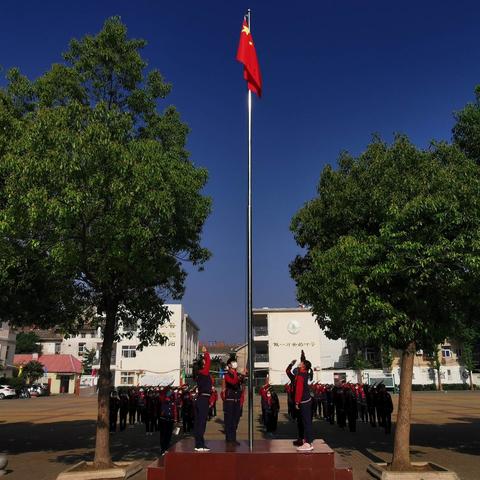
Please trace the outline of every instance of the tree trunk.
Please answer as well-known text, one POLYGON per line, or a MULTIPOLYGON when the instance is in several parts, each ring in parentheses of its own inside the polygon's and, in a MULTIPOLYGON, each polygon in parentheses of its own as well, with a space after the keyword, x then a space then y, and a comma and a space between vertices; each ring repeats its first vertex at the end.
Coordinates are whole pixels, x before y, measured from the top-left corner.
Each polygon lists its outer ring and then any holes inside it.
POLYGON ((416 347, 415 342, 410 342, 408 346, 402 352, 401 366, 400 389, 398 412, 395 432, 393 456, 391 467, 392 471, 405 471, 411 469, 409 448, 410 446, 410 427, 411 409, 413 369, 416 347))
POLYGON ((94 468, 100 469, 112 467, 112 462, 110 453, 109 420, 109 408, 111 384, 111 368, 110 370, 112 348, 114 337, 116 324, 117 304, 111 303, 106 307, 106 319, 101 354, 101 358, 98 385, 98 409, 95 452, 94 463, 94 468))
POLYGON ((440 366, 437 370, 438 382, 438 391, 443 391, 443 388, 441 378, 441 368, 440 366))
POLYGON ((472 371, 473 370, 469 369, 469 376, 470 386, 470 390, 474 390, 473 380, 472 371))

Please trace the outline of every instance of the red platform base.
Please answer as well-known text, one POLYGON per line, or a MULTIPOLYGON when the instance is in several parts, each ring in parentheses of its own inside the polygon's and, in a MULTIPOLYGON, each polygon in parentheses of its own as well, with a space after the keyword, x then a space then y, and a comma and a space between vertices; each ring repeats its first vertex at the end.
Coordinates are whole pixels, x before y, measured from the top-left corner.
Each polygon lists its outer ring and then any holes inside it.
POLYGON ((223 441, 208 441, 210 452, 195 452, 193 439, 185 439, 172 446, 170 450, 159 459, 147 467, 147 480, 180 480, 192 478, 196 480, 218 478, 225 480, 328 480, 353 480, 352 469, 344 464, 338 455, 326 444, 319 440, 314 442, 314 448, 313 452, 298 453, 290 440, 259 440, 254 442, 254 452, 249 451, 247 442, 241 442, 241 446, 231 447, 223 441))

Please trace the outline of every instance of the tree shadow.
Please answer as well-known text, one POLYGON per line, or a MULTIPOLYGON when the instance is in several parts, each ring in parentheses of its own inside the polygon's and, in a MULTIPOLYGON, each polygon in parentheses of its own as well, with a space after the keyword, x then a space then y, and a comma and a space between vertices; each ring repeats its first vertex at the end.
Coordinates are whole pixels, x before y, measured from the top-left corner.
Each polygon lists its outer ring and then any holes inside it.
MULTIPOLYGON (((82 420, 80 421, 67 421, 38 424, 23 422, 8 424, 0 426, 0 451, 4 451, 8 455, 16 455, 39 452, 50 454, 58 452, 58 455, 49 455, 49 462, 55 463, 57 462, 70 465, 83 460, 92 461, 94 454, 96 421, 82 420)), ((145 436, 145 425, 138 423, 122 432, 118 431, 110 435, 110 444, 113 461, 120 461, 156 459, 160 454, 160 435, 157 431, 151 436, 145 436)), ((172 437, 172 444, 186 436, 182 435, 172 437)))
MULTIPOLYGON (((471 418, 450 418, 451 423, 435 424, 416 423, 411 425, 411 456, 417 460, 422 460, 429 456, 432 449, 450 451, 479 458, 480 454, 480 418, 473 417, 471 418)), ((379 457, 376 452, 388 457, 393 453, 394 425, 391 434, 385 434, 384 429, 378 426, 373 428, 368 423, 358 422, 356 432, 349 432, 348 427, 343 429, 322 420, 315 419, 313 424, 314 438, 324 440, 328 445, 347 459, 355 452, 359 452, 372 462, 384 462, 384 458, 379 457)), ((274 438, 291 439, 296 438, 296 422, 291 420, 285 421, 278 422, 278 428, 274 438)))

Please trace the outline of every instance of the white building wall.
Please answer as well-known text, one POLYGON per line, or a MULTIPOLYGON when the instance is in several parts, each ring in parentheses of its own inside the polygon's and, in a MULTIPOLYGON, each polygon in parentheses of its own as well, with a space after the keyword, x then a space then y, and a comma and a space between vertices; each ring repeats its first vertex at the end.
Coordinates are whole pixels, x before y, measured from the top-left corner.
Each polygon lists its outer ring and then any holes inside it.
POLYGON ((293 358, 299 361, 302 348, 307 358, 312 364, 312 368, 318 372, 322 369, 332 367, 338 362, 345 347, 345 342, 341 340, 331 340, 327 338, 316 322, 314 317, 308 309, 286 309, 270 310, 264 309, 257 312, 261 314, 268 313, 268 342, 269 360, 268 365, 270 384, 285 384, 289 380, 284 371, 293 358))
MULTIPOLYGON (((81 361, 83 361, 84 357, 80 352, 81 350, 86 351, 84 349, 100 351, 103 340, 101 337, 100 329, 88 331, 78 334, 78 335, 63 339, 61 346, 61 354, 68 354, 72 355, 81 361)), ((54 351, 47 353, 56 353, 54 351)))
POLYGON ((115 386, 129 385, 121 381, 127 377, 132 378, 133 385, 165 385, 170 384, 179 385, 182 365, 181 359, 182 325, 184 318, 183 305, 167 305, 172 313, 169 321, 158 329, 161 333, 169 338, 163 345, 153 345, 144 347, 142 351, 136 351, 134 358, 125 357, 122 353, 124 346, 136 347, 139 342, 138 337, 134 335, 131 339, 125 338, 118 342, 116 348, 116 364, 111 367, 115 369, 114 380, 115 386))
POLYGON ((181 360, 181 366, 184 370, 186 375, 192 375, 192 366, 193 362, 198 355, 198 347, 199 343, 198 336, 199 330, 198 328, 187 314, 184 314, 182 324, 181 360))
POLYGON ((16 334, 10 328, 9 324, 6 322, 0 322, 0 361, 1 367, 0 372, 0 376, 4 375, 11 378, 13 371, 13 364, 15 352, 16 340, 16 334))

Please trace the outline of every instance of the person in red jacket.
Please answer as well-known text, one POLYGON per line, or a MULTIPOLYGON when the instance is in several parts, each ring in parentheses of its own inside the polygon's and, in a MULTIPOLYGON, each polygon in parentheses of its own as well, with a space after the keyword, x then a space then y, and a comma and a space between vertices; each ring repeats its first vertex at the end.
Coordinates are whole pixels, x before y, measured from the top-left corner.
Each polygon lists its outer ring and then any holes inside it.
POLYGON ((286 369, 286 373, 291 382, 289 390, 289 401, 291 401, 292 414, 292 419, 297 421, 297 440, 292 443, 297 446, 303 445, 304 441, 304 428, 303 424, 302 417, 299 410, 295 408, 296 376, 292 370, 293 367, 297 360, 292 360, 286 369))
POLYGON ((304 441, 303 445, 297 447, 297 451, 304 452, 313 450, 313 436, 312 413, 312 399, 310 393, 308 384, 309 372, 311 368, 311 363, 307 360, 306 360, 302 350, 302 359, 301 361, 295 377, 295 408, 300 415, 304 431, 304 441))

